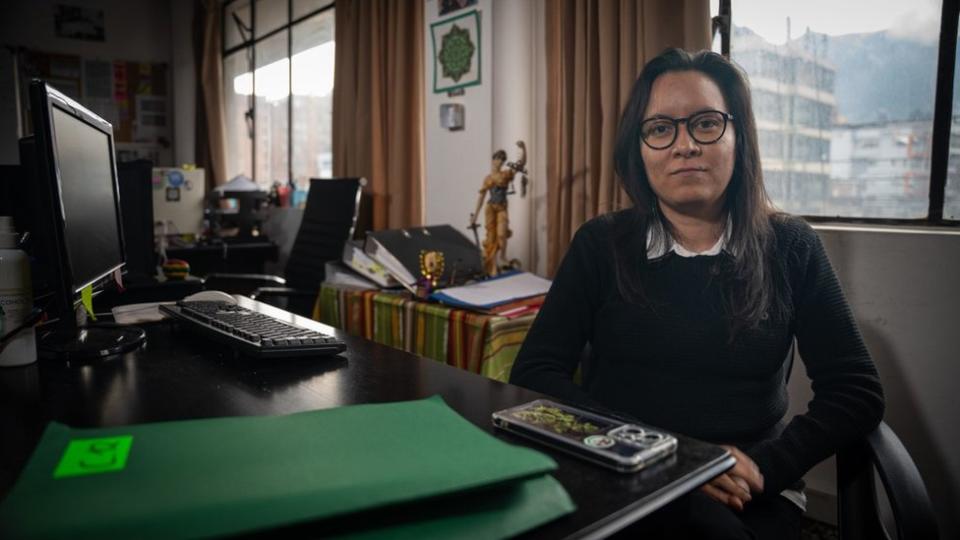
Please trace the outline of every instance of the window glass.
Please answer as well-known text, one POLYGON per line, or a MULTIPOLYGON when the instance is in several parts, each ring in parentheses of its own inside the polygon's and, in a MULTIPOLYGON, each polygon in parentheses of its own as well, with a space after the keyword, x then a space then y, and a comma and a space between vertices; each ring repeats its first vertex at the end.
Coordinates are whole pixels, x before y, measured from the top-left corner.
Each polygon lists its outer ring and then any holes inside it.
POLYGON ((223 59, 226 126, 225 138, 227 155, 226 172, 227 181, 240 174, 252 178, 252 118, 246 116, 252 105, 252 79, 249 66, 251 49, 247 48, 234 53, 223 59))
POLYGON ((292 149, 294 182, 303 189, 308 189, 310 177, 332 177, 332 143, 331 138, 332 116, 332 98, 334 67, 334 15, 332 11, 326 11, 293 26, 292 75, 293 105, 294 113, 292 120, 293 145, 292 149))
POLYGON ((284 184, 289 180, 288 157, 288 137, 289 61, 287 57, 287 30, 256 43, 256 69, 254 73, 256 103, 255 114, 255 147, 256 155, 254 180, 264 188, 269 188, 276 180, 284 184))
MULTIPOLYGON (((719 28, 713 35, 711 46, 711 50, 719 54, 722 54, 722 33, 719 28)), ((709 9, 711 17, 715 17, 719 16, 719 0, 710 0, 710 5, 709 9)))
MULTIPOLYGON (((258 39, 240 38, 236 40, 249 46, 224 57, 224 94, 226 121, 227 179, 241 174, 249 177, 266 190, 276 182, 284 184, 292 181, 305 190, 311 177, 332 177, 332 96, 334 69, 334 9, 329 9, 293 24, 286 0, 255 0, 258 39)), ((309 13, 332 5, 332 0, 294 0, 293 12, 309 13)), ((245 8, 244 16, 249 18, 250 2, 241 0, 224 6, 225 26, 239 8, 245 8)))
POLYGON ((259 38, 287 24, 288 20, 288 7, 287 0, 256 0, 256 30, 256 37, 259 38))
MULTIPOLYGON (((945 203, 943 213, 944 219, 953 220, 960 220, 960 54, 956 59, 954 78, 954 92, 953 109, 947 179, 945 189, 945 203)), ((960 50, 960 38, 958 38, 958 50, 960 50)))
POLYGON ((224 33, 224 45, 227 50, 251 40, 251 12, 249 0, 238 0, 226 6, 225 10, 223 23, 224 33))
POLYGON ((334 0, 293 0, 293 21, 303 16, 334 3, 334 0))
POLYGON ((786 0, 736 0, 733 7, 732 58, 749 74, 765 181, 772 199, 783 210, 802 215, 880 218, 923 218, 927 216, 930 175, 930 153, 941 1, 933 0, 905 3, 898 0, 817 1, 793 2, 786 0))

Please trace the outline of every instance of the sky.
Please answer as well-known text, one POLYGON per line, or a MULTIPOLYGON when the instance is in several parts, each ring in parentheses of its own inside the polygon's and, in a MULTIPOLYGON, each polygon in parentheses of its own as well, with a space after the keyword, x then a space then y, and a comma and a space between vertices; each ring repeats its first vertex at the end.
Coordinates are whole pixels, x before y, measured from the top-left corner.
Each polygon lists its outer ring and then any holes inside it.
MULTIPOLYGON (((816 32, 834 35, 892 30, 898 36, 925 42, 936 42, 939 37, 939 23, 942 4, 939 0, 732 0, 732 13, 734 25, 748 27, 772 44, 783 44, 786 40, 786 16, 791 18, 791 35, 794 39, 805 33, 807 27, 816 32)), ((711 13, 716 14, 718 10, 718 0, 711 0, 711 13)))

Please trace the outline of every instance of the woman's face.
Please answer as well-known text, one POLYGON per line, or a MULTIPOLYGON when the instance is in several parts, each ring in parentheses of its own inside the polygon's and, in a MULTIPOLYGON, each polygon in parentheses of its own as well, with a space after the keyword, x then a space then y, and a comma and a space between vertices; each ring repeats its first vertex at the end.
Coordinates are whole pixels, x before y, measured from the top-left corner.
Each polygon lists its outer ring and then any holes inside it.
MULTIPOLYGON (((671 146, 657 151, 641 141, 641 154, 650 185, 658 198, 661 206, 678 213, 717 217, 723 208, 725 191, 731 180, 735 159, 735 134, 732 120, 720 139, 711 144, 702 144, 692 138, 685 122, 678 125, 676 139, 671 146)), ((654 82, 648 104, 641 120, 659 116, 671 118, 686 118, 706 110, 729 112, 719 87, 706 75, 698 71, 680 71, 661 74, 654 82)))

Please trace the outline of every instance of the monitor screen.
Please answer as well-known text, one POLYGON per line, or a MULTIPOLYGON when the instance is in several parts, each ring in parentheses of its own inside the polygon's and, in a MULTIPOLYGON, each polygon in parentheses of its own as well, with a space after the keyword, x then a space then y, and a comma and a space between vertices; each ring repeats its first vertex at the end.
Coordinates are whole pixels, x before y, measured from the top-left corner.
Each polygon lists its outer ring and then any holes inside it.
POLYGON ((72 286, 75 291, 108 273, 123 263, 122 239, 119 229, 113 159, 109 135, 91 126, 72 114, 65 112, 55 105, 51 109, 55 162, 59 171, 61 204, 64 226, 64 240, 72 276, 72 286))

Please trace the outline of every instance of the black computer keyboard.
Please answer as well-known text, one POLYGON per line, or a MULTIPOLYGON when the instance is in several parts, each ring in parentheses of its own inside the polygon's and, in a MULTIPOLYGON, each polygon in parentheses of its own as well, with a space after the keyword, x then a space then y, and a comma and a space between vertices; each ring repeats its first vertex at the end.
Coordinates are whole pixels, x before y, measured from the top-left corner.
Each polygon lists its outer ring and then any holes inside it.
POLYGON ((209 301, 180 301, 173 305, 161 305, 159 309, 184 323, 192 330, 247 355, 260 358, 271 358, 334 355, 345 350, 345 343, 332 336, 293 325, 227 302, 209 301))

